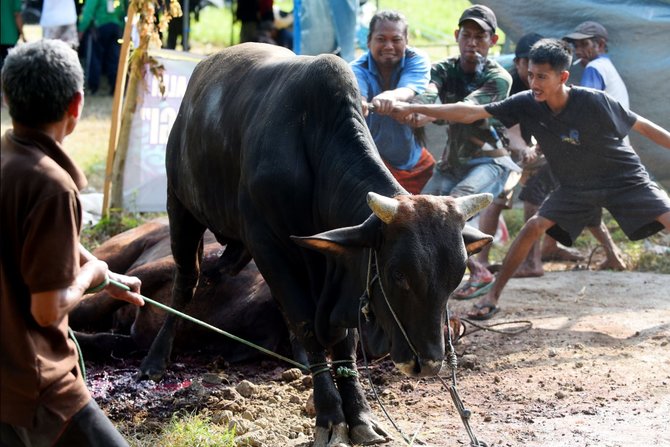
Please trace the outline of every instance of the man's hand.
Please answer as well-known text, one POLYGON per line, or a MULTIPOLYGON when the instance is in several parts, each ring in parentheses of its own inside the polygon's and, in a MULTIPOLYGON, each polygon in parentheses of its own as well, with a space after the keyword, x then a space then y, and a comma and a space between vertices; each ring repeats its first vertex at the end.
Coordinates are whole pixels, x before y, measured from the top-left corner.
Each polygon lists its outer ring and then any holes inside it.
POLYGON ((397 101, 394 104, 392 112, 395 119, 399 121, 403 122, 414 114, 410 111, 411 103, 397 101))
POLYGON ((535 146, 528 146, 520 150, 520 160, 523 165, 531 163, 535 161, 538 157, 538 155, 535 149, 535 146))
POLYGON ((139 294, 141 286, 141 281, 139 278, 132 276, 128 276, 108 271, 108 278, 125 285, 131 289, 129 290, 125 290, 111 283, 104 289, 114 298, 139 306, 144 306, 144 299, 139 294))
POLYGON ((435 119, 426 115, 418 113, 411 113, 401 118, 397 118, 395 112, 394 112, 392 116, 399 121, 403 122, 414 128, 422 127, 431 122, 435 121, 435 119))
POLYGON ((374 107, 375 113, 382 115, 389 115, 394 111, 394 106, 397 101, 394 94, 390 91, 385 91, 376 96, 372 99, 371 103, 374 107))

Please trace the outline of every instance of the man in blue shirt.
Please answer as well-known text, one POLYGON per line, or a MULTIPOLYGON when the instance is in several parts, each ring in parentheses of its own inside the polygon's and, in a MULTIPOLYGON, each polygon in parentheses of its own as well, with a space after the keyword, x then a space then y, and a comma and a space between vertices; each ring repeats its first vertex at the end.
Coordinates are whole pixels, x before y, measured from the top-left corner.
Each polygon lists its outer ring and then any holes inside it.
POLYGON ((368 51, 352 62, 351 66, 359 85, 368 126, 381 157, 396 179, 411 193, 418 194, 431 176, 434 159, 418 140, 408 120, 398 121, 391 115, 395 101, 409 101, 424 92, 429 82, 430 64, 428 57, 408 46, 408 26, 405 17, 394 11, 380 11, 371 18, 368 37, 368 51), (374 106, 374 113, 367 114, 368 104, 374 106))

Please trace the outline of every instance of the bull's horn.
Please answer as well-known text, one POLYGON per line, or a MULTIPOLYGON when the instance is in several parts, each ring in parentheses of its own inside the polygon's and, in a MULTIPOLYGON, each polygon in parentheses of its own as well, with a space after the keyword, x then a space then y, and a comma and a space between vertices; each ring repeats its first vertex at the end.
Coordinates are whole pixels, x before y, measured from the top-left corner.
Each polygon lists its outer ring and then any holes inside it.
POLYGON ((387 197, 373 192, 368 192, 367 197, 367 202, 373 213, 385 223, 388 224, 394 219, 398 209, 399 203, 396 199, 387 197))
POLYGON ((456 203, 459 210, 465 217, 467 221, 492 202, 493 198, 492 194, 488 193, 481 193, 483 194, 478 194, 460 197, 455 198, 456 203))

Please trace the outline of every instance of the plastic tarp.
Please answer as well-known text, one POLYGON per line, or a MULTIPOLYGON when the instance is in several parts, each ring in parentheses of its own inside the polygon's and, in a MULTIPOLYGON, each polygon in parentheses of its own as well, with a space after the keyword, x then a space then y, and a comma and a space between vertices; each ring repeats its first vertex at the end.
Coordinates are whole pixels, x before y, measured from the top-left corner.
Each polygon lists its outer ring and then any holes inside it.
MULTIPOLYGON (((560 38, 570 32, 578 24, 587 20, 595 20, 607 28, 609 36, 609 55, 627 86, 629 93, 631 110, 665 128, 670 130, 670 0, 627 1, 619 0, 572 0, 531 2, 527 0, 482 0, 473 2, 489 6, 496 14, 499 26, 514 42, 527 32, 537 32, 547 37, 560 38)), ((666 189, 670 189, 670 151, 652 142, 633 131, 630 136, 633 146, 650 172, 666 189)), ((570 81, 578 85, 582 70, 577 66, 570 81)))

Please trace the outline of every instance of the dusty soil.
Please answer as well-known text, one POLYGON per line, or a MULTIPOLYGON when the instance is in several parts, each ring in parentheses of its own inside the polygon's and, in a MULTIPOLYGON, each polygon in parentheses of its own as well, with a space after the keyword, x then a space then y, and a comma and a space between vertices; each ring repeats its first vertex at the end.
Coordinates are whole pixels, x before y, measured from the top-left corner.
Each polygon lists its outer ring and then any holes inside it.
MULTIPOLYGON (((471 428, 477 439, 491 446, 670 446, 670 276, 650 273, 575 271, 555 271, 540 278, 512 280, 503 295, 500 314, 485 324, 530 320, 532 329, 516 335, 505 335, 468 326, 468 332, 455 347, 461 361, 457 373, 457 388, 466 408, 472 411, 471 428)), ((157 431, 177 410, 206 411, 215 424, 236 423, 241 445, 309 447, 314 419, 308 413, 311 379, 276 361, 266 361, 244 365, 225 365, 223 360, 177 357, 163 383, 144 382, 137 384, 131 379, 139 360, 119 360, 107 365, 88 365, 89 384, 99 404, 118 422, 140 423, 144 429, 157 431)), ((382 359, 370 365, 371 377, 381 401, 394 422, 387 420, 374 399, 368 380, 363 382, 376 415, 394 437, 389 445, 403 445, 402 437, 392 428, 394 423, 409 437, 418 435, 414 445, 451 446, 471 445, 448 392, 439 380, 411 380, 394 371, 390 362, 382 359)), ((454 312, 467 310, 471 302, 451 302, 454 312)), ((510 324, 495 327, 506 331, 521 326, 510 324)), ((443 378, 449 381, 449 369, 444 370, 443 378)))

